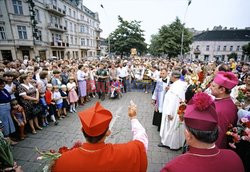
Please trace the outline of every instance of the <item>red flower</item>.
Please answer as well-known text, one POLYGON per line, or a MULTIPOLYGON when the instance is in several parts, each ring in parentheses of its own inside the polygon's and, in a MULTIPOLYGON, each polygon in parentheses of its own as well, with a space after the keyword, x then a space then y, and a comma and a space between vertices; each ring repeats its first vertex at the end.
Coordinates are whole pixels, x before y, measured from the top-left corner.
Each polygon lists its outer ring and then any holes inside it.
POLYGON ((62 154, 63 153, 69 151, 69 149, 65 146, 62 147, 58 149, 60 150, 58 152, 62 154))
POLYGON ((181 102, 177 113, 179 116, 180 121, 182 122, 184 119, 184 115, 186 107, 186 104, 183 102, 181 102))

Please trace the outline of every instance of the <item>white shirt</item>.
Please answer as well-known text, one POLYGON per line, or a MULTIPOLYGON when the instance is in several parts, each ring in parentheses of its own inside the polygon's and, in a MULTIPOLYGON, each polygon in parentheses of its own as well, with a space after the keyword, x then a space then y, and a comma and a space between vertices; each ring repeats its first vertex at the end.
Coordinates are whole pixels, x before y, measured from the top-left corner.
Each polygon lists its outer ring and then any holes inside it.
POLYGON ((11 99, 15 99, 15 96, 13 92, 12 91, 12 90, 15 85, 14 85, 12 81, 11 85, 6 84, 4 88, 10 93, 11 97, 11 99))
POLYGON ((123 68, 118 67, 120 68, 117 68, 118 72, 118 76, 123 78, 128 76, 128 72, 126 67, 121 67, 123 68))
POLYGON ((156 82, 159 80, 160 76, 160 72, 157 70, 156 69, 153 73, 152 79, 153 77, 155 83, 156 82))
POLYGON ((80 81, 84 81, 85 80, 85 76, 86 76, 85 72, 84 72, 80 70, 78 70, 77 73, 77 80, 80 81))
POLYGON ((57 104, 61 104, 63 101, 62 96, 61 98, 61 93, 59 91, 55 91, 54 93, 53 91, 53 99, 57 99, 60 98, 62 99, 57 100, 56 103, 57 104))
POLYGON ((71 82, 67 83, 67 88, 70 92, 72 88, 75 87, 76 89, 76 85, 75 82, 69 83, 71 82))

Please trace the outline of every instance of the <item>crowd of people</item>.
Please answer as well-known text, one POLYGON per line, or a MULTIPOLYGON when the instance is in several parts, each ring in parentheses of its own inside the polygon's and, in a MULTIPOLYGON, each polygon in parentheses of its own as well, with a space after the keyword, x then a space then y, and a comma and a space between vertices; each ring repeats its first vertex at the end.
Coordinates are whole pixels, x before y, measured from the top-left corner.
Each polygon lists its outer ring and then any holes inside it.
MULTIPOLYGON (((178 150, 186 145, 191 146, 190 150, 185 150, 192 154, 201 154, 208 157, 218 155, 221 149, 228 149, 226 134, 229 124, 236 125, 238 121, 238 116, 250 116, 249 112, 250 108, 249 103, 250 82, 249 63, 231 61, 227 63, 217 62, 205 62, 195 61, 185 62, 174 59, 139 57, 121 59, 83 60, 74 59, 68 60, 37 61, 33 59, 18 60, 11 62, 0 62, 0 120, 3 125, 2 133, 13 145, 18 144, 11 137, 17 130, 19 139, 24 140, 28 129, 33 135, 52 123, 56 125, 70 114, 76 112, 76 106, 82 106, 96 96, 103 101, 105 97, 114 98, 120 98, 129 91, 142 91, 146 94, 152 92, 152 104, 154 109, 153 122, 160 132, 161 142, 158 146, 174 150, 178 150), (239 89, 246 89, 244 101, 239 101, 239 89), (210 154, 205 154, 203 150, 198 150, 194 148, 208 149, 209 146, 210 154)), ((91 137, 101 136, 93 145, 108 135, 108 125, 111 119, 109 112, 105 119, 101 119, 97 126, 105 123, 96 135, 97 127, 90 126, 85 120, 87 115, 80 117, 83 125, 83 134, 91 144, 91 137)), ((143 127, 136 121, 134 125, 139 127, 142 132, 142 139, 134 136, 134 140, 139 140, 144 144, 134 143, 129 147, 139 146, 142 153, 147 149, 147 137, 143 127)), ((226 151, 221 151, 220 157, 225 155, 232 156, 234 161, 230 170, 239 169, 238 171, 244 171, 240 160, 236 155, 226 151)), ((178 171, 184 167, 175 166, 175 160, 164 167, 163 171, 178 171)), ((145 157, 141 158, 142 167, 136 170, 145 171, 146 167, 145 157)), ((66 158, 59 163, 63 164, 71 162, 66 158)), ((213 170, 223 169, 218 160, 218 168, 213 170)), ((88 118, 94 118, 96 111, 88 118)), ((225 157, 222 162, 230 162, 225 157)), ((62 169, 58 164, 54 169, 62 169)), ((85 144, 86 150, 91 146, 85 144)), ((182 157, 186 160, 191 157, 182 157)), ((143 153, 138 157, 147 155, 143 153)), ((135 109, 132 113, 135 116, 135 109)), ((189 166, 192 172, 193 167, 189 166)), ((99 107, 98 103, 95 108, 99 107)))

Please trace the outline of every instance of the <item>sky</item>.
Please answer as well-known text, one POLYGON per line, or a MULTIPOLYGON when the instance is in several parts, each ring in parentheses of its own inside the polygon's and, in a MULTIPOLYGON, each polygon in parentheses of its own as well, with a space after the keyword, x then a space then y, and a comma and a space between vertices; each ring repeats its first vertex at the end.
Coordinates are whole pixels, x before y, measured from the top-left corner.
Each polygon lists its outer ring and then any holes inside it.
POLYGON ((118 22, 118 15, 129 21, 134 20, 142 21, 141 25, 145 35, 146 42, 150 44, 151 35, 156 34, 162 25, 167 25, 174 21, 176 17, 179 17, 182 23, 184 21, 186 27, 202 31, 202 30, 213 29, 214 26, 233 27, 241 28, 250 27, 250 0, 193 0, 189 7, 188 4, 188 0, 83 0, 83 4, 91 10, 91 11, 99 13, 99 18, 101 23, 100 26, 103 31, 100 36, 105 38, 113 31, 117 28, 118 22), (186 9, 187 9, 186 17, 184 17, 186 9), (104 8, 100 8, 102 3, 104 8))

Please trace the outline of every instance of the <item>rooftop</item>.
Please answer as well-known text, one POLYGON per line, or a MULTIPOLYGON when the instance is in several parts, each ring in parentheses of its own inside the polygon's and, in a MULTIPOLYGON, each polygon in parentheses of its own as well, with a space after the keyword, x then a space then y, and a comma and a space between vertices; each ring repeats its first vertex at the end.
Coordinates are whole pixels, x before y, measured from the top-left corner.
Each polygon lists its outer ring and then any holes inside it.
POLYGON ((194 41, 250 41, 250 30, 246 29, 240 29, 238 30, 218 30, 206 31, 195 36, 194 37, 194 41))

